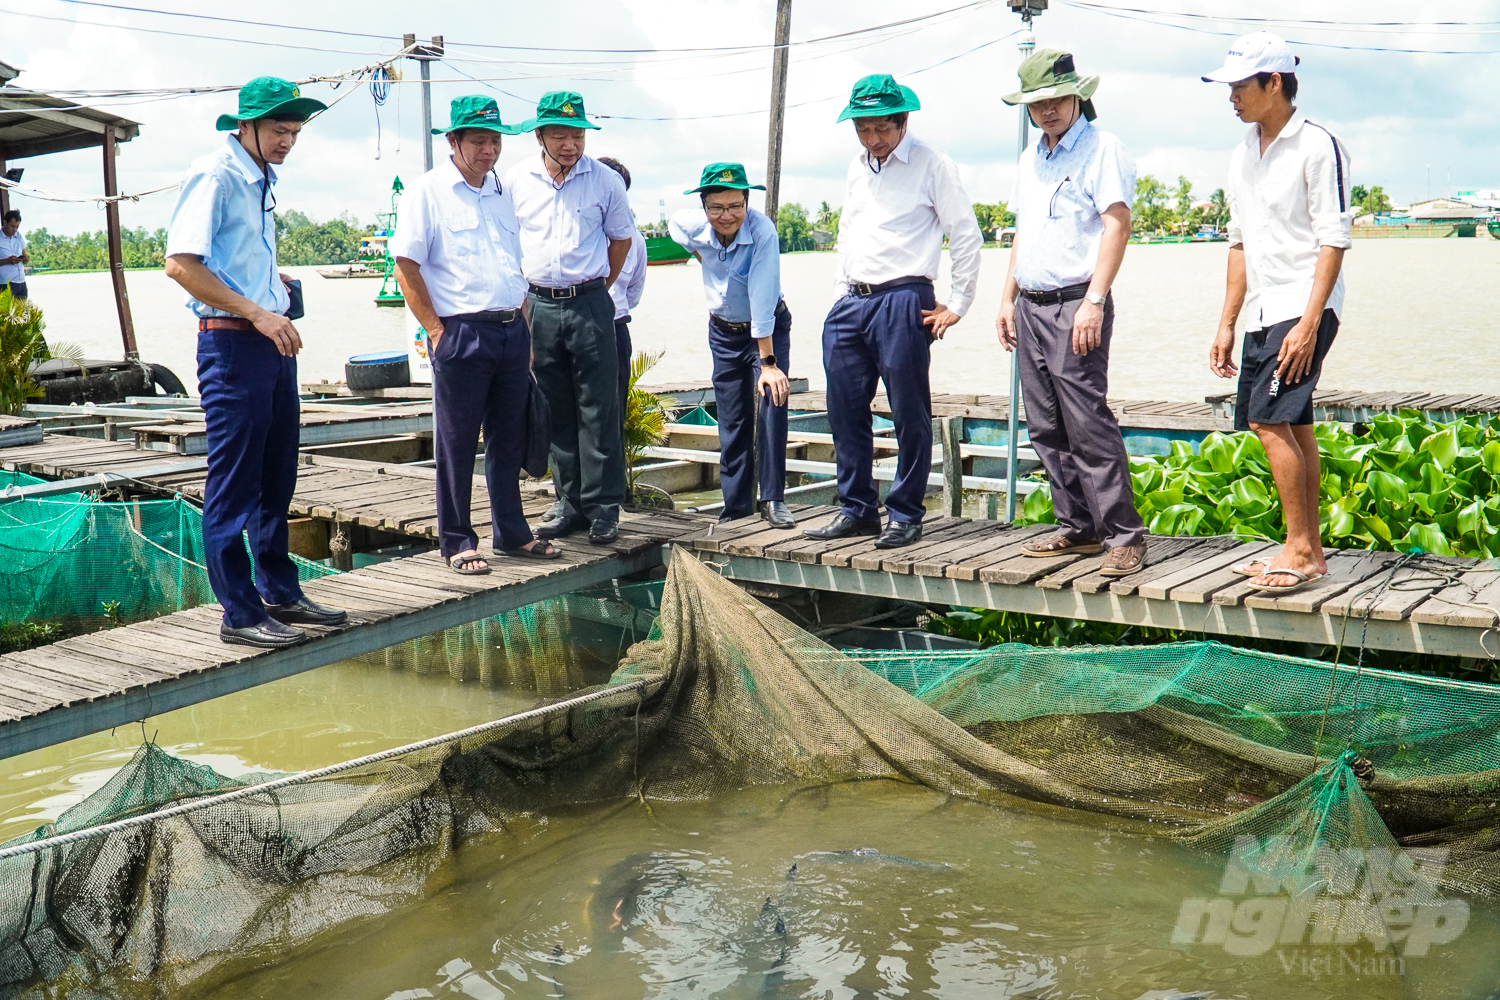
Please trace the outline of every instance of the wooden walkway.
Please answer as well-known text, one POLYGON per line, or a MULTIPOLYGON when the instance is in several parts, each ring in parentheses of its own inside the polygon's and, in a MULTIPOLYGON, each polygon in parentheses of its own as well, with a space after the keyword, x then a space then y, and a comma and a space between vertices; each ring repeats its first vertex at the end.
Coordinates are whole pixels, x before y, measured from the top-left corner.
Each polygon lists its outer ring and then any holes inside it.
MULTIPOLYGON (((929 517, 920 543, 897 550, 877 550, 871 537, 831 542, 807 540, 798 533, 773 531, 754 520, 731 522, 690 540, 693 547, 731 580, 905 599, 921 603, 975 607, 1220 634, 1315 643, 1356 647, 1362 638, 1372 648, 1494 659, 1500 656, 1500 564, 1495 560, 1432 558, 1429 563, 1455 578, 1451 584, 1426 569, 1401 569, 1384 589, 1397 553, 1328 549, 1330 575, 1298 592, 1280 596, 1255 594, 1230 567, 1276 548, 1268 543, 1242 543, 1227 537, 1151 537, 1146 569, 1122 579, 1098 574, 1099 556, 1024 557, 1019 545, 1030 537, 1055 530, 1050 526, 1015 528, 992 521, 929 517)), ((829 521, 836 511, 827 507, 806 509, 798 516, 808 527, 829 521)))
POLYGON ((304 590, 312 600, 349 610, 349 623, 333 629, 308 628, 314 638, 292 649, 272 651, 226 645, 218 637, 221 607, 209 605, 0 657, 0 759, 166 712, 652 568, 664 561, 663 543, 701 532, 707 519, 687 514, 624 515, 617 542, 596 547, 575 536, 561 543, 562 558, 548 562, 495 557, 489 576, 459 576, 446 569, 435 551, 305 583, 304 590))

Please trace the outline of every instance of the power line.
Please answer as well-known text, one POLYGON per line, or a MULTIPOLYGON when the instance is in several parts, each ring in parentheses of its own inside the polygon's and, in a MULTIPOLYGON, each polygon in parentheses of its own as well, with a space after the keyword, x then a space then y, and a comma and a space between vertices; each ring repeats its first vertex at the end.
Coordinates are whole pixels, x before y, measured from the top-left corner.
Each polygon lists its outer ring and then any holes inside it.
POLYGON ((105 24, 101 22, 81 21, 71 18, 7 9, 0 9, 4 14, 61 23, 140 32, 175 37, 227 42, 314 52, 366 56, 385 56, 391 53, 339 49, 236 37, 217 36, 130 25, 105 24))

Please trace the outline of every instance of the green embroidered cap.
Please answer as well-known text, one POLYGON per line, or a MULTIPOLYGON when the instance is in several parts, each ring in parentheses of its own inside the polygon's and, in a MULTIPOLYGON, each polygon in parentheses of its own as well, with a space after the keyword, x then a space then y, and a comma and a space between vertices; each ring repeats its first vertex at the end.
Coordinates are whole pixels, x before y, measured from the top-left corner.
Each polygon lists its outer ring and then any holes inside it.
POLYGON ((913 90, 897 83, 890 74, 872 74, 857 81, 853 87, 849 103, 836 120, 841 122, 851 118, 878 116, 920 110, 921 104, 913 90))
POLYGON ((481 95, 470 95, 452 99, 450 106, 450 125, 446 128, 434 128, 430 131, 435 135, 466 129, 485 129, 505 135, 515 135, 526 130, 523 125, 504 125, 501 121, 498 106, 494 99, 481 95))
POLYGON ((531 131, 549 124, 554 124, 587 129, 598 129, 598 126, 587 120, 583 99, 578 93, 567 91, 554 91, 544 94, 538 103, 536 117, 519 126, 521 131, 531 131))
POLYGON ((727 162, 718 162, 707 165, 702 171, 699 186, 684 192, 684 194, 699 193, 708 188, 727 188, 743 190, 765 190, 764 185, 753 185, 748 182, 745 167, 741 163, 727 162))
POLYGON ((299 115, 305 121, 328 107, 319 100, 301 97, 299 86, 279 78, 266 76, 253 79, 239 89, 239 114, 221 114, 217 120, 216 129, 222 131, 237 129, 238 123, 276 115, 299 115))
POLYGON ((1030 104, 1038 101, 1067 96, 1077 96, 1081 99, 1082 113, 1090 121, 1095 120, 1096 114, 1091 98, 1099 83, 1098 76, 1080 77, 1075 70, 1073 54, 1061 50, 1040 49, 1023 61, 1018 69, 1022 89, 1018 92, 1003 96, 1002 100, 1009 105, 1030 104))

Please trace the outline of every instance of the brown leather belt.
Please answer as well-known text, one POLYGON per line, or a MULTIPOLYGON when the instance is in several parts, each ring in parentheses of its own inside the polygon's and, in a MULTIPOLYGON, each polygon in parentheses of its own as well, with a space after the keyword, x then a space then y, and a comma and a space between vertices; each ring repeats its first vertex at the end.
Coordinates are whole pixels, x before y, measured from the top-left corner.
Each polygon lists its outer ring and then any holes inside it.
POLYGON ((214 330, 232 330, 244 332, 252 332, 256 329, 251 322, 245 319, 237 317, 208 317, 199 319, 199 332, 214 330))

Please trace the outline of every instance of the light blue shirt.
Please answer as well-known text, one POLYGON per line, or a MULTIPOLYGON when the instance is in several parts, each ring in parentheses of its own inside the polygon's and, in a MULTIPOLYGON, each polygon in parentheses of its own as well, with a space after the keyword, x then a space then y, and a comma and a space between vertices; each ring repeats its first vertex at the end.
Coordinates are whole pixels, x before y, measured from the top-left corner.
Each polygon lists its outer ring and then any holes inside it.
POLYGON ((765 214, 747 207, 746 217, 733 242, 727 247, 721 244, 704 211, 700 208, 678 212, 668 221, 672 240, 699 257, 708 308, 711 314, 727 322, 751 322, 751 336, 758 339, 772 336, 775 324, 774 312, 782 296, 779 272, 779 242, 775 225, 765 214))
MULTIPOLYGON (((230 289, 273 313, 284 314, 289 307, 289 296, 280 279, 276 259, 276 236, 274 212, 262 210, 262 172, 234 135, 230 134, 221 148, 194 161, 182 179, 168 232, 166 255, 190 254, 201 258, 204 265, 230 289)), ((234 316, 228 312, 212 308, 187 295, 185 305, 199 317, 234 316)), ((273 186, 278 176, 273 168, 269 175, 273 186)))
POLYGON ((1134 200, 1136 168, 1133 158, 1118 137, 1098 129, 1081 116, 1049 152, 1045 132, 1021 160, 1010 206, 1016 217, 1016 259, 1013 276, 1019 287, 1031 291, 1049 291, 1089 282, 1096 268, 1103 232, 1102 213, 1117 202, 1129 208, 1134 200))
POLYGON ((440 317, 521 308, 528 286, 521 272, 519 230, 510 192, 502 189, 493 175, 486 175, 481 190, 470 186, 449 157, 418 179, 405 193, 389 248, 391 255, 417 263, 435 310, 440 317))
POLYGON ((640 303, 644 290, 647 262, 647 247, 641 232, 636 228, 631 237, 632 245, 617 280, 609 289, 615 306, 615 320, 626 319, 640 303))

